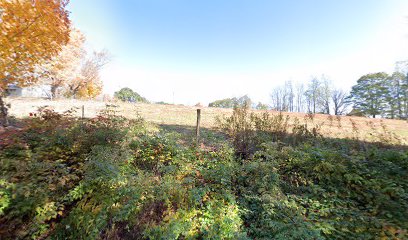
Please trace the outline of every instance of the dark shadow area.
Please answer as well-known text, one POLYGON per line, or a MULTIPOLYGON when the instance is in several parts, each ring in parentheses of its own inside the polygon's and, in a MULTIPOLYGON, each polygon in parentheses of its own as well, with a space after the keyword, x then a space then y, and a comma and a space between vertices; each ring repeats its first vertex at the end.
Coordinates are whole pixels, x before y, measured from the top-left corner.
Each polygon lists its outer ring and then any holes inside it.
MULTIPOLYGON (((328 148, 344 149, 346 145, 348 149, 353 149, 363 151, 375 148, 380 150, 383 149, 393 149, 397 150, 408 151, 408 146, 401 144, 390 144, 386 142, 371 142, 358 139, 324 137, 319 135, 315 136, 301 136, 288 133, 280 134, 277 136, 272 133, 264 132, 254 133, 260 137, 265 137, 270 142, 279 142, 286 145, 294 146, 306 142, 316 146, 320 146, 328 148)), ((223 144, 230 139, 227 134, 219 130, 212 128, 202 128, 200 130, 199 142, 205 146, 215 147, 223 144)), ((175 132, 179 134, 180 140, 186 143, 190 143, 194 144, 196 140, 196 128, 192 126, 160 124, 159 126, 163 131, 170 132, 175 132)))
MULTIPOLYGON (((178 133, 181 141, 187 145, 191 145, 196 144, 196 128, 192 126, 180 125, 174 125, 160 124, 159 126, 162 131, 169 132, 173 132, 178 133)), ((199 143, 203 146, 213 148, 221 144, 225 143, 226 139, 229 137, 224 133, 215 129, 205 128, 201 127, 200 130, 199 143)))
MULTIPOLYGON (((408 207, 406 203, 408 146, 400 144, 390 144, 386 142, 370 142, 357 139, 348 139, 323 137, 317 133, 307 132, 300 134, 291 134, 284 132, 247 131, 241 135, 234 132, 239 139, 231 138, 224 133, 214 129, 202 128, 201 133, 201 149, 211 146, 217 150, 217 144, 228 143, 234 147, 237 162, 231 178, 231 188, 239 208, 246 211, 240 216, 250 239, 279 239, 281 232, 289 239, 327 239, 358 239, 375 239, 371 236, 387 236, 383 239, 406 239, 407 213, 408 207), (238 151, 243 141, 247 141, 246 152, 238 151)), ((173 125, 159 125, 163 131, 175 132, 186 141, 194 141, 195 128, 191 126, 173 125)), ((224 170, 225 166, 219 168, 224 170)))

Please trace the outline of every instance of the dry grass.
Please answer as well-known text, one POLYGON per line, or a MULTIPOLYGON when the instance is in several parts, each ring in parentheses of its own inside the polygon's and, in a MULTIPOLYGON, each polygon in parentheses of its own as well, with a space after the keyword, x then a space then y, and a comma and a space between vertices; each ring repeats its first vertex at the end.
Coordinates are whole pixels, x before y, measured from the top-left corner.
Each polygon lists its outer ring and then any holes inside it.
MULTIPOLYGON (((66 100, 58 100, 54 101, 39 99, 17 98, 12 98, 5 100, 12 105, 9 111, 11 115, 19 118, 24 117, 28 117, 30 112, 35 112, 40 106, 49 106, 59 113, 73 108, 77 109, 76 116, 81 116, 81 107, 84 106, 85 110, 85 117, 94 117, 101 111, 107 109, 106 104, 112 104, 118 106, 113 108, 117 114, 130 118, 136 118, 138 114, 148 121, 157 124, 191 126, 195 126, 196 122, 196 107, 173 105, 145 104, 141 103, 134 104, 117 102, 115 103, 109 103, 94 101, 66 100)), ((296 118, 302 123, 308 123, 309 126, 319 126, 323 135, 329 137, 342 138, 356 137, 362 140, 372 141, 377 137, 373 132, 382 133, 393 133, 400 137, 403 144, 408 144, 408 122, 400 120, 380 119, 374 119, 359 117, 353 117, 343 116, 339 117, 320 114, 316 114, 311 118, 307 114, 299 113, 285 113, 281 114, 290 116, 290 123, 293 124, 296 118)), ((227 115, 232 113, 231 109, 208 108, 204 107, 201 112, 201 126, 205 128, 214 128, 216 124, 216 116, 227 115)), ((280 114, 275 111, 269 111, 273 114, 280 114)))

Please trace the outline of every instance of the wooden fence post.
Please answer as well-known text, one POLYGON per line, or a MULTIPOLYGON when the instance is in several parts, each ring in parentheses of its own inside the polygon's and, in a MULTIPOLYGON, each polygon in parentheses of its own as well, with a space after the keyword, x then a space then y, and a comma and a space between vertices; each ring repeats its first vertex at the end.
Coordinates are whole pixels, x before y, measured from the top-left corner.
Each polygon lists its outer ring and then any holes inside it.
POLYGON ((196 138, 197 146, 199 146, 200 129, 200 127, 201 113, 201 109, 197 109, 197 118, 196 133, 196 138))

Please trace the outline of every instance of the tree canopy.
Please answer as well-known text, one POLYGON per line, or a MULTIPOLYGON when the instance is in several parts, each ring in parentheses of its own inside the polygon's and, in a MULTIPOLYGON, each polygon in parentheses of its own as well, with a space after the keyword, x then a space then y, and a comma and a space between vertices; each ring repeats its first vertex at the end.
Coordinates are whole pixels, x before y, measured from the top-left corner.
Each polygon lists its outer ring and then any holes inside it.
POLYGON ((238 106, 241 107, 246 107, 250 108, 251 106, 252 101, 251 100, 247 95, 244 95, 244 96, 237 98, 236 97, 223 99, 214 101, 214 102, 209 103, 209 107, 226 108, 233 108, 238 106))
POLYGON ((353 87, 347 102, 352 103, 355 110, 361 112, 363 115, 375 117, 379 116, 387 118, 408 119, 408 78, 407 74, 400 70, 399 70, 390 75, 383 72, 368 74, 361 77, 353 87))
POLYGON ((125 87, 114 93, 114 97, 122 101, 127 102, 139 102, 148 103, 149 101, 145 98, 138 94, 138 93, 127 87, 125 87))
POLYGON ((0 34, 0 91, 4 92, 8 84, 15 83, 21 86, 29 85, 35 82, 36 78, 32 74, 36 65, 56 55, 69 40, 70 27, 69 13, 65 8, 68 2, 67 0, 54 0, 50 1, 34 0, 2 0, 0 3, 0 34))
POLYGON ((360 78, 357 82, 357 84, 353 86, 348 99, 353 103, 354 109, 366 115, 370 115, 374 118, 382 113, 386 106, 386 99, 385 95, 387 92, 386 83, 389 78, 388 74, 384 72, 379 72, 365 75, 360 78))
POLYGON ((269 108, 270 107, 266 104, 259 102, 258 103, 255 108, 258 110, 268 110, 269 108))
POLYGON ((68 43, 64 45, 58 55, 54 56, 49 60, 38 66, 37 71, 40 78, 41 84, 45 85, 49 85, 51 90, 51 98, 56 98, 58 94, 62 88, 67 86, 68 83, 74 81, 75 77, 79 75, 79 67, 81 64, 81 60, 85 57, 86 53, 84 49, 85 37, 80 31, 76 29, 72 29, 70 34, 70 38, 68 43))
POLYGON ((69 13, 65 8, 69 0, 51 0, 47 1, 39 0, 1 0, 0 3, 0 119, 2 119, 4 124, 7 124, 7 109, 2 98, 9 84, 16 84, 20 86, 25 86, 34 84, 38 79, 33 73, 36 65, 57 55, 63 45, 67 43, 69 39, 70 27, 69 13))

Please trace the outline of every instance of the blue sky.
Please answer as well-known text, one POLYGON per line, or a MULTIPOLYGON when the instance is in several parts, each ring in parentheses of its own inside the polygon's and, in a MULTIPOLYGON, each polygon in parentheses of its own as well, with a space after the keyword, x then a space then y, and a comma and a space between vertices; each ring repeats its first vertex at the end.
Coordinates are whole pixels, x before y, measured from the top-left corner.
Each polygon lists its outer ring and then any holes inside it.
POLYGON ((305 82, 312 76, 327 75, 336 86, 348 89, 363 74, 380 71, 392 71, 395 61, 408 59, 408 0, 345 0, 341 1, 315 0, 283 0, 279 1, 219 0, 192 1, 184 0, 72 0, 69 7, 74 25, 84 32, 90 45, 96 49, 106 48, 113 54, 113 60, 102 73, 106 93, 111 93, 122 87, 129 86, 150 100, 173 102, 173 92, 176 103, 193 104, 198 102, 207 103, 216 99, 247 94, 256 101, 269 102, 269 96, 273 87, 287 80, 305 82))

